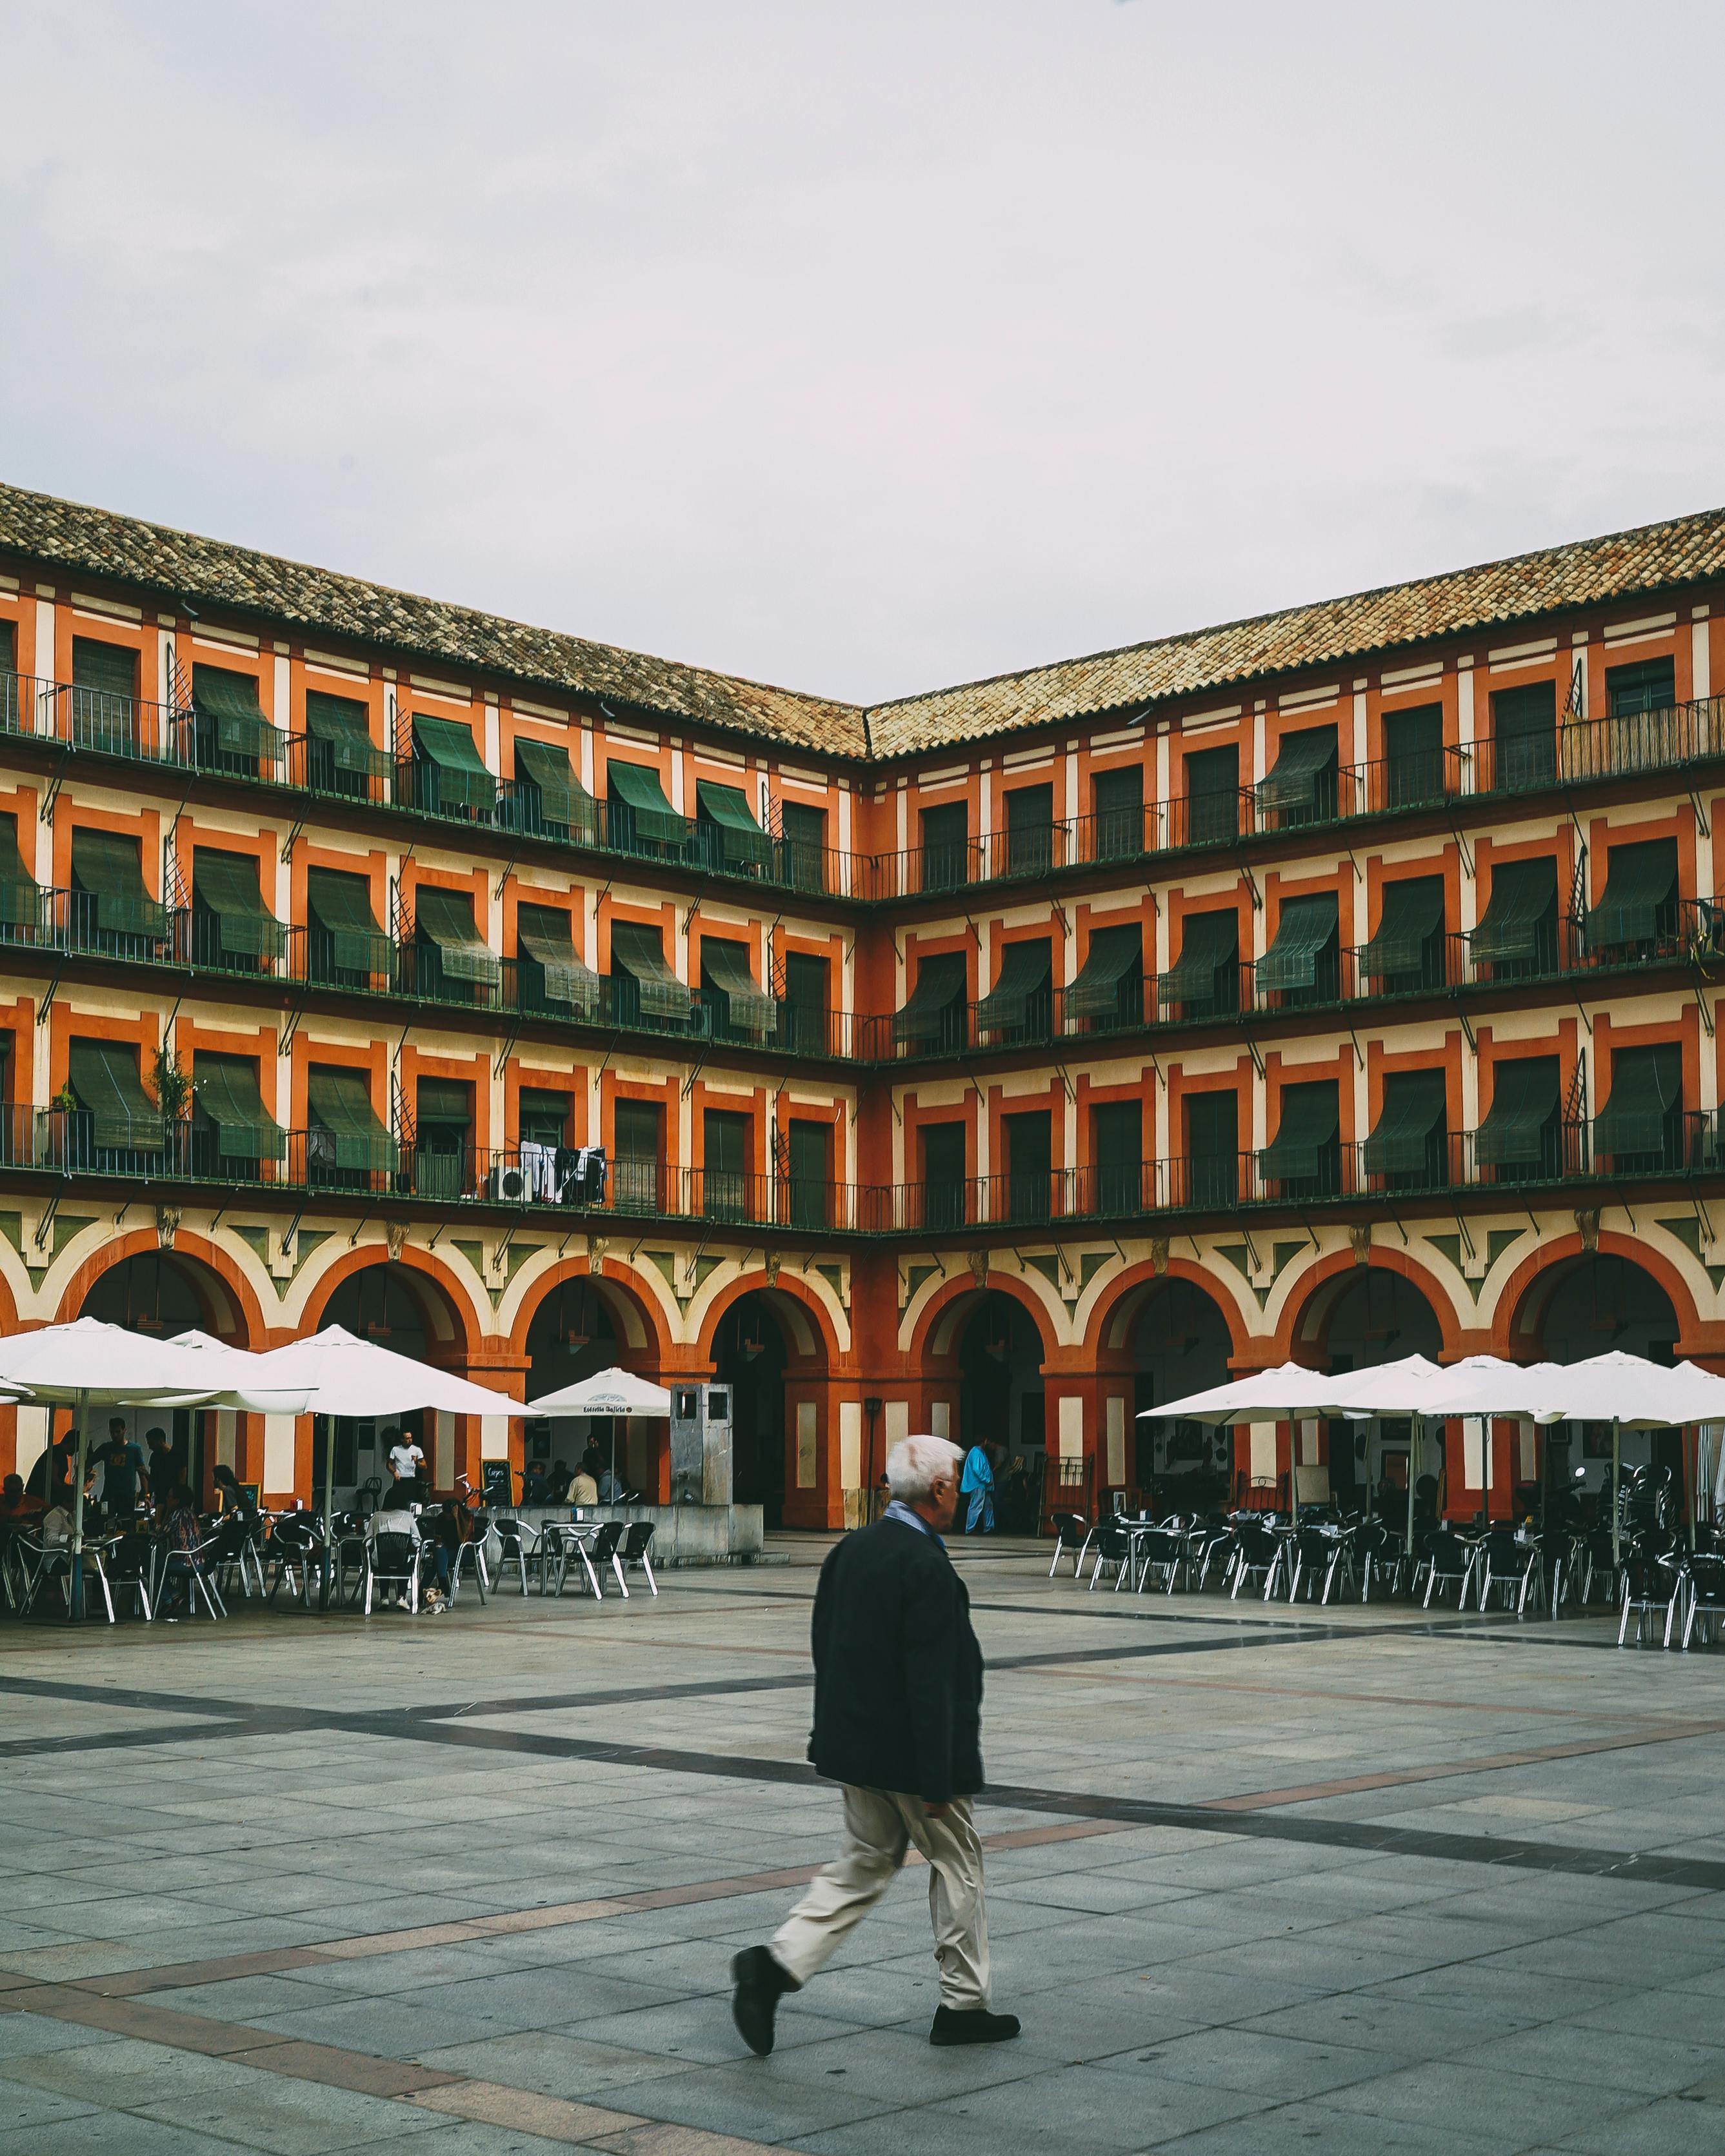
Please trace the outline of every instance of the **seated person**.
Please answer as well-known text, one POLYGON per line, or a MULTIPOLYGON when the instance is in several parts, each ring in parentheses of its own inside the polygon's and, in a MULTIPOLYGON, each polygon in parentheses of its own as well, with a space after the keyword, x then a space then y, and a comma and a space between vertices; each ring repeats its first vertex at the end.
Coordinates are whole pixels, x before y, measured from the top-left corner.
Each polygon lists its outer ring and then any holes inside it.
POLYGON ((584 1457, 581 1470, 572 1477, 568 1488, 568 1501, 575 1507, 594 1507, 599 1502, 598 1486, 594 1478, 588 1471, 584 1457))
POLYGON ((598 1502, 608 1505, 623 1502, 627 1494, 625 1483, 608 1468, 600 1473, 597 1483, 598 1502))
POLYGON ((27 1493, 23 1478, 14 1472, 5 1476, 0 1486, 0 1526, 39 1518, 44 1508, 43 1500, 27 1493))
POLYGON ((213 1471, 213 1481, 219 1508, 223 1513, 238 1512, 250 1524, 256 1520, 256 1507, 249 1494, 239 1482, 232 1468, 218 1463, 213 1471))
POLYGON ((195 1614, 195 1597, 192 1576, 196 1561, 193 1555, 205 1538, 191 1489, 182 1481, 172 1489, 167 1502, 161 1532, 166 1558, 160 1612, 169 1621, 176 1621, 179 1599, 182 1595, 186 1614, 195 1614))
POLYGON ((547 1502, 554 1504, 565 1501, 573 1477, 567 1463, 560 1460, 553 1462, 546 1477, 547 1502))
POLYGON ((544 1462, 532 1460, 526 1463, 523 1471, 522 1502, 524 1505, 542 1505, 548 1501, 547 1481, 547 1471, 544 1462))

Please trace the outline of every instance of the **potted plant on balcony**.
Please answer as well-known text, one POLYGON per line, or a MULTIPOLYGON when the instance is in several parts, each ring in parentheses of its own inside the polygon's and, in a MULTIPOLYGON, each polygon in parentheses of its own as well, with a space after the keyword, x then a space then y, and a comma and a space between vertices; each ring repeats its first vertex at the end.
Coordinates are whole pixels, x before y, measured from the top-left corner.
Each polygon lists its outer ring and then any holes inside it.
POLYGON ((188 1146, 187 1132, 193 1096, 191 1080, 176 1055, 165 1045, 157 1049, 152 1067, 151 1081, 158 1109, 162 1115, 171 1165, 182 1165, 188 1146))

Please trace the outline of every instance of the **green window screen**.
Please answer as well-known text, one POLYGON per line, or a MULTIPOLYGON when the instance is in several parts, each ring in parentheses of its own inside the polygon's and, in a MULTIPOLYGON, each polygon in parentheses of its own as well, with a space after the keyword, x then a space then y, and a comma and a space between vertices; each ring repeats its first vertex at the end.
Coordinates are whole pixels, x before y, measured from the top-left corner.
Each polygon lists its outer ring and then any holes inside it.
POLYGON ((747 1139, 750 1118, 743 1114, 726 1111, 706 1110, 703 1117, 703 1164, 710 1183, 716 1176, 740 1183, 746 1172, 747 1139))
POLYGON ((223 1159, 258 1160, 285 1158, 286 1134, 269 1113, 261 1097, 256 1065, 245 1058, 198 1053, 192 1084, 196 1103, 216 1129, 218 1155, 223 1159))
POLYGON ((137 684, 137 654, 131 649, 98 639, 75 637, 73 641, 73 680, 74 687, 98 697, 109 696, 130 701, 136 697, 137 684))
POLYGON ((1282 736, 1276 762, 1255 790, 1260 808, 1276 810, 1315 810, 1319 803, 1321 778, 1336 764, 1338 752, 1337 728, 1332 726, 1282 736))
POLYGON ((1276 1137, 1259 1155, 1260 1173, 1271 1180, 1308 1181, 1321 1178, 1337 1140, 1339 1130, 1338 1086, 1334 1080, 1285 1086, 1281 1090, 1280 1118, 1276 1137))
POLYGON ((525 1144, 563 1146, 570 1119, 571 1101, 568 1095, 552 1091, 522 1087, 518 1094, 517 1120, 521 1142, 525 1144))
POLYGON ((978 1004, 976 1018, 978 1030, 1026 1026, 1041 1019, 1045 1024, 1051 972, 1051 946, 1046 938, 1016 942, 1007 945, 1002 953, 994 988, 978 1004))
POLYGON ((1422 1176, 1436 1165, 1433 1157, 1433 1137, 1445 1129, 1446 1084, 1445 1073, 1440 1070, 1389 1074, 1385 1077, 1381 1113, 1364 1146, 1364 1163, 1369 1174, 1394 1176, 1422 1176))
POLYGON ((1117 859, 1137 855, 1144 850, 1144 773, 1142 766, 1135 764, 1126 767, 1095 773, 1091 784, 1091 799, 1095 828, 1092 853, 1097 859, 1117 859))
POLYGON ((753 978, 746 948, 740 945, 703 937, 700 947, 704 985, 721 991, 727 1000, 729 1022, 733 1028, 762 1040, 770 1038, 777 1029, 778 1004, 760 988, 753 978))
POLYGON ((825 887, 826 812, 811 806, 782 799, 779 808, 786 877, 795 888, 819 890, 825 887))
POLYGON ((414 714, 412 721, 413 739, 422 756, 436 767, 439 804, 459 805, 478 818, 491 814, 496 801, 496 780, 484 762, 469 726, 428 715, 414 714))
POLYGON ((392 759, 371 739, 367 707, 362 701, 315 690, 307 692, 305 704, 307 735, 327 745, 337 770, 376 775, 388 769, 392 759))
POLYGON ((962 1121, 923 1125, 921 1132, 923 1180, 931 1188, 951 1188, 963 1183, 966 1174, 966 1129, 962 1121))
POLYGON ((619 1159, 656 1163, 660 1155, 662 1111, 657 1103, 619 1098, 614 1106, 614 1137, 619 1159))
POLYGON ((641 1010, 645 1015, 671 1019, 686 1019, 695 1005, 695 997, 665 962, 660 930, 639 923, 613 921, 610 938, 613 972, 620 966, 638 984, 641 1010))
POLYGON ((1162 976, 1158 986, 1158 999, 1166 1004, 1210 1003, 1218 996, 1218 973, 1237 964, 1239 957, 1239 916, 1235 909, 1186 916, 1179 959, 1162 976))
POLYGON ((1409 879, 1386 885, 1383 891, 1379 921, 1376 932, 1360 951, 1359 970, 1368 979, 1420 973, 1430 939, 1443 929, 1445 890, 1442 876, 1409 879))
POLYGON ((894 1016, 894 1036, 898 1043, 939 1040, 950 1029, 949 1011, 964 1000, 968 984, 966 957, 963 952, 935 954, 921 961, 914 986, 904 1006, 894 1016))
POLYGON ((264 906, 259 887, 259 864, 254 857, 199 850, 194 851, 193 899, 218 917, 219 946, 223 953, 245 955, 264 959, 279 958, 285 947, 286 932, 264 906))
POLYGON ((414 893, 415 930, 436 947, 446 978, 493 986, 501 979, 501 962, 483 940, 475 925, 471 901, 465 894, 423 886, 414 893))
POLYGON ((71 870, 75 889, 93 901, 96 926, 102 932, 162 939, 167 933, 167 908, 149 898, 142 880, 140 840, 119 834, 89 829, 74 829, 71 844, 71 870))
POLYGON ((1548 680, 1498 692, 1491 696, 1495 767, 1490 773, 1490 783, 1497 789, 1524 788, 1552 783, 1557 776, 1557 684, 1548 680))
POLYGON ((679 845, 687 840, 689 821, 673 809, 664 793, 657 770, 614 760, 607 765, 607 786, 612 799, 622 803, 632 821, 634 834, 639 839, 669 845, 679 845))
POLYGON ((399 1148, 373 1111, 366 1074, 347 1068, 312 1066, 308 1075, 308 1108, 312 1120, 333 1139, 334 1165, 343 1169, 393 1173, 399 1168, 399 1148))
POLYGON ((33 937, 42 927, 42 893, 24 865, 18 844, 15 815, 0 815, 0 926, 33 937))
POLYGON ((257 683, 254 678, 200 663, 193 668, 193 700, 195 711, 213 725, 216 747, 223 753, 242 757, 279 760, 283 737, 263 715, 259 703, 257 683))
POLYGON ((1586 933, 1590 947, 1607 947, 1646 942, 1675 930, 1678 877, 1677 845, 1674 839, 1614 845, 1609 852, 1606 886, 1599 901, 1586 915, 1586 933))
POLYGON ((1672 709, 1676 702, 1674 658, 1667 657, 1607 670, 1605 683, 1610 715, 1613 718, 1672 709))
POLYGON ((697 800, 701 822, 716 833, 724 864, 730 868, 752 870, 771 865, 773 844, 751 814, 745 794, 739 789, 701 780, 697 785, 697 800))
POLYGON ((1546 1156, 1546 1132, 1560 1111, 1561 1076, 1558 1057, 1521 1057, 1492 1065, 1492 1106, 1476 1132, 1476 1156, 1482 1166, 1517 1165, 1540 1162, 1546 1156))
POLYGON ((1142 1105, 1137 1100, 1100 1105, 1091 1111, 1094 1195, 1103 1210, 1114 1213, 1137 1209, 1142 1201, 1142 1105))
POLYGON ((1065 993, 1065 1012, 1067 1019, 1117 1015, 1122 1011, 1122 993, 1142 972, 1142 939, 1140 924, 1092 930, 1084 964, 1065 993))
POLYGON ((74 1039, 69 1044, 69 1080, 80 1106, 93 1116, 95 1142, 99 1147, 162 1152, 165 1142, 162 1116, 140 1081, 136 1048, 118 1042, 74 1039))
POLYGON ((1441 798, 1445 792, 1442 706, 1435 704, 1384 714, 1384 740, 1386 769, 1385 805, 1391 808, 1441 798))
POLYGON ((392 946, 379 927, 372 907, 368 880, 362 876, 314 867, 307 872, 307 906, 313 921, 332 938, 332 959, 336 968, 370 975, 389 972, 392 946))
POLYGON ((1009 874, 1040 873, 1051 865, 1053 856, 1053 789, 1051 785, 1019 786, 1004 795, 1007 840, 1005 868, 1009 874))
POLYGON ((429 1127, 466 1131, 473 1121, 472 1087, 464 1081, 421 1077, 417 1085, 415 1101, 416 1128, 423 1133, 429 1127))
POLYGON ((16 645, 15 626, 10 620, 0 620, 0 673, 12 674, 16 671, 16 645))
POLYGON ((1668 1151, 1667 1135, 1682 1108, 1681 1046, 1674 1043, 1618 1050, 1612 1056, 1610 1094, 1594 1121, 1594 1150, 1600 1156, 1645 1155, 1665 1157, 1668 1151))
POLYGON ((598 1017, 603 993, 599 976, 581 961, 574 952, 570 915, 560 910, 523 904, 517 907, 516 930, 519 954, 541 968, 546 998, 590 1020, 598 1017))
POLYGON ((1487 906, 1469 941, 1474 959, 1501 963, 1535 958, 1540 951, 1542 923, 1555 916, 1558 901, 1557 862, 1553 856, 1507 863, 1493 868, 1487 906))
POLYGON ((1334 892, 1296 897, 1286 902, 1281 911, 1276 937, 1256 968, 1256 984, 1262 990, 1286 990, 1313 988, 1318 982, 1318 961, 1338 934, 1338 898, 1334 892))
POLYGON ((567 747, 518 736, 514 745, 516 782, 525 781, 538 789, 544 822, 567 829, 573 842, 592 845, 599 844, 598 804, 574 777, 567 747))
POLYGON ((1239 1152, 1239 1103, 1237 1092, 1232 1087, 1190 1094, 1184 1103, 1189 1152, 1194 1158, 1207 1160, 1234 1159, 1239 1152))

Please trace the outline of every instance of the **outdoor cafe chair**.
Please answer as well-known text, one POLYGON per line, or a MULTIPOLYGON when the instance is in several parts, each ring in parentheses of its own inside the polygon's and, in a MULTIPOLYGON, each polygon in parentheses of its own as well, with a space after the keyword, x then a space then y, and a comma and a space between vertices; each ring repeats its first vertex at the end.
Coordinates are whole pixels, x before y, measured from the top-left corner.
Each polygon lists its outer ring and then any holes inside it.
POLYGON ((567 1522, 547 1520, 540 1530, 539 1562, 542 1591, 562 1595, 571 1567, 578 1565, 578 1581, 595 1599, 603 1599, 601 1584, 593 1562, 599 1530, 575 1520, 567 1522))
POLYGON ((321 1564, 325 1537, 321 1522, 310 1513, 297 1511, 277 1516, 272 1526, 265 1553, 275 1565, 267 1598, 272 1604, 283 1587, 305 1607, 311 1607, 312 1578, 321 1564))
POLYGON ((366 1578, 370 1568, 370 1544, 366 1513, 357 1511, 337 1516, 331 1523, 329 1543, 335 1595, 337 1604, 357 1606, 364 1596, 366 1578))
POLYGON ((657 1586, 648 1551, 655 1533, 655 1522, 644 1521, 629 1522, 620 1543, 613 1553, 612 1564, 625 1598, 629 1593, 625 1574, 626 1568, 637 1566, 644 1574, 653 1595, 657 1598, 657 1586))
POLYGON ((1686 1607, 1681 1640, 1682 1648, 1686 1651, 1698 1628, 1702 1645, 1717 1640, 1722 1620, 1725 1620, 1725 1552, 1697 1550, 1690 1555, 1686 1568, 1686 1607))
POLYGON ((1204 1590, 1212 1563, 1220 1559, 1223 1568, 1222 1579, 1224 1585, 1235 1546, 1234 1531, 1225 1523, 1198 1521, 1187 1532, 1188 1580, 1199 1591, 1204 1590))
POLYGON ((371 1614, 373 1589, 380 1586, 406 1594, 409 1613, 418 1614, 423 1576, 431 1557, 430 1547, 420 1535, 411 1515, 384 1513, 372 1515, 367 1533, 367 1559, 363 1587, 362 1612, 371 1614), (406 1518, 408 1526, 377 1526, 375 1522, 396 1521, 406 1518))
POLYGON ((159 1620, 167 1614, 166 1604, 172 1584, 182 1578, 187 1584, 187 1615, 197 1616, 200 1598, 206 1614, 213 1623, 228 1615, 227 1606, 214 1578, 216 1546, 213 1538, 208 1537, 189 1551, 157 1544, 154 1573, 153 1617, 159 1620))
POLYGON ((1054 1578, 1062 1557, 1070 1553, 1074 1557, 1074 1578, 1082 1578, 1084 1560, 1093 1539, 1092 1532, 1081 1516, 1070 1512, 1057 1512, 1050 1516, 1057 1537, 1048 1577, 1054 1578))
POLYGON ((490 1584, 485 1558, 483 1534, 476 1534, 456 1543, 453 1550, 449 1573, 449 1599, 452 1609, 458 1597, 463 1572, 471 1575, 481 1606, 485 1604, 490 1584))
POLYGON ((582 1554, 590 1561, 593 1572, 602 1585, 603 1574, 608 1567, 616 1571, 624 1598, 628 1597, 627 1585, 616 1565, 617 1553, 624 1535, 625 1523, 614 1518, 602 1522, 592 1539, 590 1548, 583 1543, 582 1554))
POLYGON ((509 1513, 492 1516, 491 1528, 497 1537, 500 1550, 496 1568, 497 1591, 501 1592, 508 1567, 513 1564, 516 1570, 522 1599, 528 1594, 528 1573, 530 1567, 538 1571, 542 1593, 544 1582, 542 1537, 533 1524, 509 1513))
POLYGON ((1518 1616, 1525 1616, 1531 1594, 1536 1610, 1545 1595, 1543 1553, 1538 1540, 1518 1538, 1512 1530, 1499 1527, 1488 1532, 1480 1553, 1476 1594, 1480 1609, 1487 1609, 1494 1589, 1502 1595, 1505 1607, 1513 1606, 1518 1616))
POLYGON ((1241 1587, 1255 1576, 1264 1578, 1263 1598, 1266 1602, 1272 1598, 1282 1567, 1284 1553, 1283 1538, 1271 1524, 1254 1520, 1236 1522, 1231 1568, 1232 1585, 1230 1599, 1238 1599, 1241 1587))
POLYGON ((1317 1523, 1302 1523, 1290 1535, 1286 1556, 1291 1565, 1289 1589, 1289 1601, 1298 1600, 1302 1580, 1307 1584, 1307 1597, 1327 1605, 1334 1581, 1348 1560, 1349 1548, 1348 1535, 1337 1527, 1317 1523), (1314 1593, 1322 1580, 1321 1590, 1314 1593))
POLYGON ((151 1548, 148 1537, 134 1529, 123 1529, 111 1539, 105 1562, 107 1577, 114 1593, 131 1592, 136 1607, 146 1623, 152 1617, 152 1598, 150 1581, 151 1548))
POLYGON ((1636 1645, 1642 1645, 1656 1624, 1661 1626, 1663 1645, 1670 1647, 1683 1589, 1681 1568, 1673 1557, 1658 1555, 1645 1547, 1625 1553, 1621 1569, 1620 1646, 1625 1645, 1631 1614, 1635 1618, 1636 1645))
POLYGON ((1423 1607, 1430 1607, 1435 1593, 1451 1583, 1457 1584, 1457 1611, 1465 1609, 1469 1584, 1474 1581, 1479 1548, 1450 1530, 1440 1528, 1432 1533, 1427 1550, 1414 1578, 1416 1590, 1422 1569, 1426 1581, 1423 1607))
POLYGON ((1124 1529, 1109 1520, 1099 1522, 1092 1539, 1095 1559, 1090 1575, 1090 1591, 1093 1592, 1106 1565, 1113 1568, 1115 1592, 1118 1591, 1123 1578, 1127 1576, 1131 1564, 1132 1539, 1124 1529))
POLYGON ((1188 1557, 1188 1545, 1184 1530, 1173 1527, 1142 1528, 1130 1537, 1136 1591, 1142 1593, 1147 1585, 1156 1584, 1164 1594, 1172 1595, 1188 1557))

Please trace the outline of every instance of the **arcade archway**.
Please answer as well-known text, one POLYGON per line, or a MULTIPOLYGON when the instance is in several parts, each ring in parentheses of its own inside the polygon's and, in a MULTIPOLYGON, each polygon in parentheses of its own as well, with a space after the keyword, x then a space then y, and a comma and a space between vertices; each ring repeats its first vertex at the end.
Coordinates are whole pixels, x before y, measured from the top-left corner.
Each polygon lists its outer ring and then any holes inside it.
MULTIPOLYGON (((388 1260, 359 1267, 334 1285, 316 1320, 318 1332, 336 1325, 395 1354, 442 1366, 462 1362, 468 1350, 467 1326, 453 1298, 429 1273, 388 1260)), ((455 1470, 453 1430, 439 1428, 439 1417, 418 1409, 382 1418, 314 1417, 313 1463, 316 1489, 324 1489, 328 1471, 327 1448, 333 1445, 334 1501, 340 1506, 371 1485, 386 1488, 391 1477, 387 1458, 398 1433, 416 1439, 424 1452, 434 1489, 452 1487, 455 1470)))
POLYGON ((731 1389, 733 1497, 737 1503, 762 1504, 768 1528, 782 1523, 786 1486, 787 1440, 786 1375, 793 1355, 786 1332, 766 1292, 757 1290, 743 1294, 721 1316, 712 1339, 713 1383, 731 1389))
MULTIPOLYGON (((1337 1276, 1317 1291, 1310 1317, 1302 1317, 1301 1337, 1316 1337, 1318 1366, 1335 1375, 1368 1368, 1417 1354, 1437 1363, 1444 1350, 1443 1323, 1416 1281, 1381 1265, 1367 1265, 1337 1276)), ((1330 1419, 1320 1434, 1304 1425, 1297 1434, 1303 1464, 1327 1476, 1330 1496, 1346 1507, 1358 1508, 1375 1489, 1397 1510, 1405 1501, 1414 1436, 1410 1418, 1377 1416, 1366 1422, 1330 1419)))
POLYGON ((957 1327, 952 1347, 958 1365, 959 1402, 957 1440, 967 1447, 978 1442, 1003 1450, 1009 1460, 1023 1459, 1040 1476, 1047 1440, 1043 1368, 1045 1350, 1040 1331, 1029 1311, 1014 1296, 994 1289, 983 1292, 957 1327))
POLYGON ((1142 1411, 1228 1382, 1233 1349, 1232 1336, 1220 1306, 1205 1290, 1189 1280, 1167 1279, 1128 1296, 1104 1332, 1108 1348, 1126 1357, 1133 1378, 1127 1452, 1127 1485, 1141 1491, 1155 1486, 1158 1502, 1180 1511, 1219 1503, 1227 1494, 1231 1466, 1232 1432, 1187 1421, 1137 1421, 1142 1411))
MULTIPOLYGON (((1618 1349, 1667 1366, 1675 1361, 1681 1323, 1668 1291, 1646 1270, 1621 1255, 1594 1251, 1534 1280, 1521 1314, 1523 1334, 1531 1330, 1539 1360, 1567 1364, 1618 1349)), ((1566 1423, 1542 1432, 1547 1482, 1599 1491, 1609 1482, 1612 1440, 1609 1423, 1566 1423)), ((1620 1455, 1626 1468, 1658 1462, 1682 1473, 1681 1435, 1678 1431, 1624 1430, 1620 1437, 1620 1455)), ((1531 1456, 1534 1443, 1531 1432, 1522 1444, 1531 1456)))

